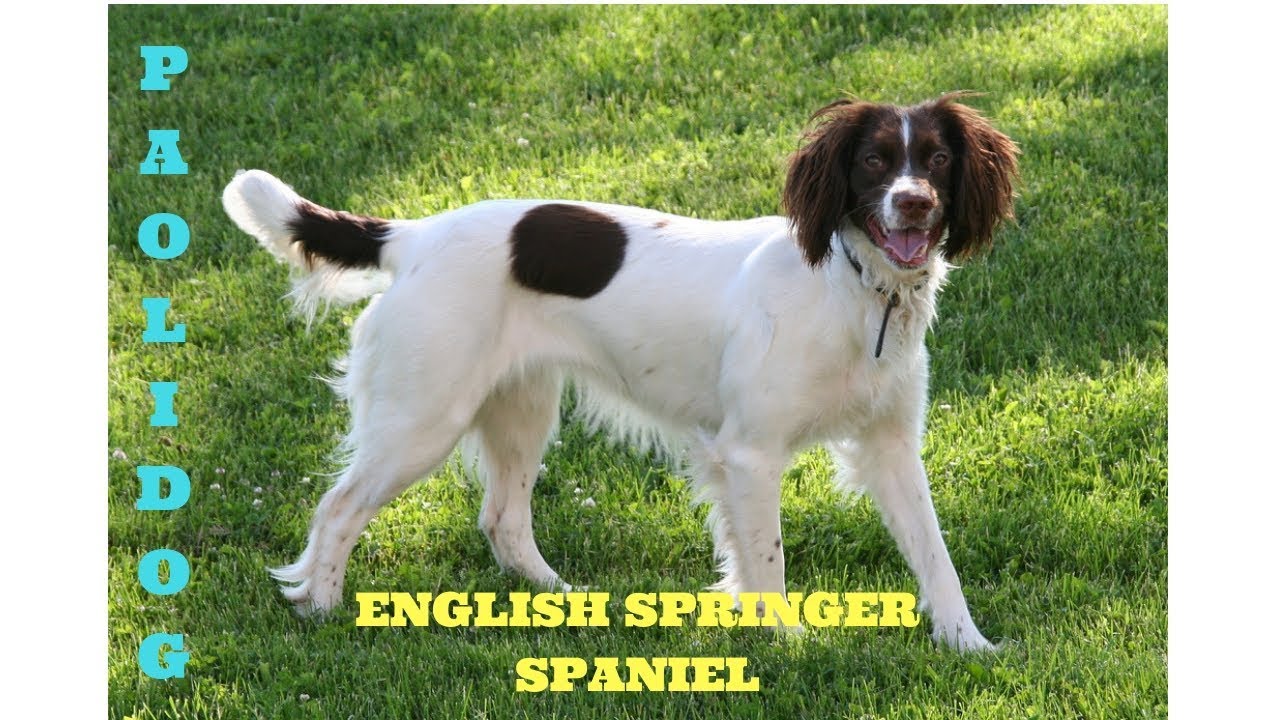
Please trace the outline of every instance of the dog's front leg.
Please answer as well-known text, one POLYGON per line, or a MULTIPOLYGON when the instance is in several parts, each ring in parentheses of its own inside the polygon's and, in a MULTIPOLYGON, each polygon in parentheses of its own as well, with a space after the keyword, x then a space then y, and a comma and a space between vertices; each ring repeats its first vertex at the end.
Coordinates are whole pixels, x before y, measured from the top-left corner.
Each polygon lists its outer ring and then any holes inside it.
MULTIPOLYGON (((762 449, 755 445, 722 437, 714 450, 717 478, 711 478, 714 507, 710 518, 724 577, 717 588, 738 595, 744 592, 776 593, 785 594, 785 563, 781 532, 780 513, 781 475, 786 463, 785 452, 762 449)), ((743 607, 741 611, 763 617, 763 602, 753 607, 743 607)))
POLYGON ((945 545, 932 501, 918 442, 905 432, 881 432, 858 443, 840 443, 831 448, 843 470, 852 472, 851 484, 864 487, 879 507, 883 520, 918 580, 922 608, 927 609, 932 619, 934 640, 963 651, 990 650, 995 648, 975 626, 962 591, 958 576, 945 545))

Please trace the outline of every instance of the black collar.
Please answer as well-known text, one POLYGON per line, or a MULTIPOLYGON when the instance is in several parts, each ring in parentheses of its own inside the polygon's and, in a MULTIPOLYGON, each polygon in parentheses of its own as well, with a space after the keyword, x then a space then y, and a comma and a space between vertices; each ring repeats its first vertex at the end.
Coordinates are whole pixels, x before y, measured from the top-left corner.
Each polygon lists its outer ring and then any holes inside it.
MULTIPOLYGON (((852 253, 846 242, 842 238, 838 238, 839 244, 848 260, 860 278, 863 273, 863 266, 852 253)), ((882 288, 880 291, 883 292, 882 288)))
MULTIPOLYGON (((875 348, 874 356, 877 360, 881 355, 885 333, 891 310, 900 304, 900 296, 896 288, 891 294, 887 294, 885 286, 881 285, 875 288, 880 295, 887 296, 886 306, 875 348)), ((861 281, 864 271, 863 266, 854 255, 848 245, 842 237, 837 236, 840 247, 861 281)), ((914 286, 913 290, 919 290, 925 284, 922 282, 914 286)))

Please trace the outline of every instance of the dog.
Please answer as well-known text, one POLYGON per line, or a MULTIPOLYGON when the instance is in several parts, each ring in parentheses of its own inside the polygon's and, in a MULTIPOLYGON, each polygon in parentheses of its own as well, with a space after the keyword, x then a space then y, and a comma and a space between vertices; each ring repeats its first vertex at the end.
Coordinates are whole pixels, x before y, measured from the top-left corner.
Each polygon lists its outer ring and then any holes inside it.
POLYGON ((534 542, 530 502, 543 451, 557 429, 563 384, 571 378, 588 421, 613 427, 620 437, 680 456, 699 499, 710 503, 709 521, 724 592, 786 592, 780 520, 780 477, 796 451, 825 443, 837 465, 837 484, 870 494, 919 583, 920 608, 931 617, 933 640, 963 651, 993 648, 974 623, 934 513, 921 452, 929 380, 924 335, 935 316, 935 299, 949 268, 989 246, 997 227, 1012 218, 1019 148, 956 92, 909 107, 844 99, 818 109, 789 164, 781 201, 787 216, 711 222, 641 208, 589 202, 492 199, 418 220, 387 220, 321 208, 262 170, 238 172, 223 192, 224 207, 234 222, 271 252, 304 273, 293 292, 304 310, 322 301, 356 299, 381 289, 356 320, 338 391, 350 404, 349 463, 316 507, 306 548, 296 562, 271 572, 302 614, 326 611, 340 603, 346 564, 361 531, 380 508, 443 463, 464 438, 475 444, 485 494, 478 522, 501 566, 544 586, 568 589, 534 542))

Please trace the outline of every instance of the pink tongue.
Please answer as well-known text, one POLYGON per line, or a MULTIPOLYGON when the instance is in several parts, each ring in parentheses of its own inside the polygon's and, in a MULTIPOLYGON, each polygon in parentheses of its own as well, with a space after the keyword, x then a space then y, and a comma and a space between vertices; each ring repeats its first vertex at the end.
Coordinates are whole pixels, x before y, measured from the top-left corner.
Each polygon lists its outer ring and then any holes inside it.
POLYGON ((888 231, 884 248, 899 262, 905 264, 913 264, 923 259, 928 245, 928 235, 925 230, 914 228, 898 229, 888 231))

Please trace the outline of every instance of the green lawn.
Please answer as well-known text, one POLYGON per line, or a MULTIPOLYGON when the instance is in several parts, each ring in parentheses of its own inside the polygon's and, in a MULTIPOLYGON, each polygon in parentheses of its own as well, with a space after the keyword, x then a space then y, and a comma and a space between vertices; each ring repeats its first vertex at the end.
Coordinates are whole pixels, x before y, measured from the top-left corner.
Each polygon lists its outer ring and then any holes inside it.
MULTIPOLYGON (((109 714, 111 718, 808 717, 1162 717, 1167 715, 1167 10, 1158 6, 1034 7, 140 7, 111 7, 109 15, 110 398, 109 459, 109 714), (952 274, 929 345, 934 367, 926 457, 939 514, 979 628, 1009 642, 996 656, 961 656, 932 646, 925 625, 913 630, 821 629, 792 640, 753 630, 621 628, 530 630, 354 627, 354 590, 513 592, 534 589, 498 571, 475 521, 481 493, 449 468, 412 489, 378 516, 352 555, 345 608, 324 624, 296 618, 263 570, 298 554, 346 414, 321 381, 359 308, 334 309, 310 331, 287 311, 287 273, 222 214, 219 192, 238 167, 263 167, 325 205, 393 217, 417 217, 491 197, 561 197, 633 204, 715 219, 778 213, 783 166, 812 110, 844 94, 908 104, 955 88, 985 91, 976 104, 1023 148, 1019 223, 1002 231, 993 253, 952 274), (756 694, 514 693, 514 665, 523 656, 702 656, 747 656, 762 688, 756 694), (174 513, 136 511, 138 464, 176 464, 192 477, 191 502, 174 513), (175 596, 151 597, 136 581, 137 559, 159 546, 181 550, 192 562, 191 584, 175 596), (142 675, 135 657, 140 640, 153 632, 183 632, 191 658, 185 678, 163 682, 142 675), (169 263, 148 259, 135 242, 138 223, 156 211, 180 214, 192 229, 191 249, 169 263), (141 44, 183 45, 191 65, 166 94, 139 91, 141 44), (139 176, 149 128, 180 128, 188 176, 139 176), (188 325, 185 345, 142 344, 142 296, 171 297, 171 318, 188 325), (148 381, 179 380, 178 428, 150 428, 148 381)), ((710 540, 681 480, 651 458, 616 448, 567 419, 535 495, 539 544, 566 579, 614 593, 697 590, 715 581, 710 540)), ((790 590, 915 590, 915 582, 869 502, 836 494, 825 453, 798 456, 783 489, 790 590)))

